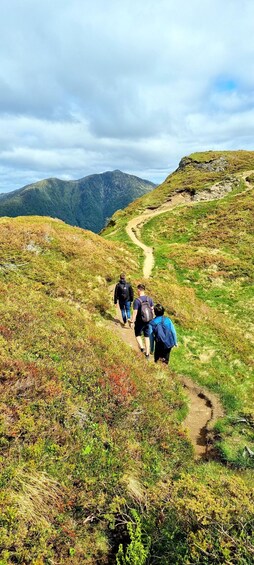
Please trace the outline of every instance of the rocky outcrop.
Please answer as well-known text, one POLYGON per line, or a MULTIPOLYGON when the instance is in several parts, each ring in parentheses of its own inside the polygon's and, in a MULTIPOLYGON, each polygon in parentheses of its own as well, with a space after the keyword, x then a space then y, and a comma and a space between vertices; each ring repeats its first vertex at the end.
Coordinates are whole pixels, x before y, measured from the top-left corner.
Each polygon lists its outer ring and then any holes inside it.
POLYGON ((214 158, 203 162, 197 161, 189 157, 184 157, 180 162, 177 171, 185 169, 188 165, 191 165, 197 169, 204 170, 206 170, 210 172, 221 172, 226 171, 228 164, 228 163, 224 156, 220 156, 219 158, 214 158))
POLYGON ((233 176, 214 184, 208 187, 203 190, 196 193, 192 198, 193 201, 201 201, 217 199, 222 198, 227 194, 233 190, 238 184, 238 180, 233 176))

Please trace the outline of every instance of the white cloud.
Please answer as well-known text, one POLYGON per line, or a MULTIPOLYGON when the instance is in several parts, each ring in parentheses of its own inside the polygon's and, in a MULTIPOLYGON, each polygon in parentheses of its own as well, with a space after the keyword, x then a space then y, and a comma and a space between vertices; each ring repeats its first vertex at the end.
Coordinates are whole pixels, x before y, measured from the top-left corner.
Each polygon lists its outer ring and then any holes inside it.
POLYGON ((159 0, 155 3, 150 0, 93 0, 53 0, 22 0, 2 0, 0 27, 0 191, 11 190, 44 177, 76 178, 105 170, 119 168, 158 182, 163 180, 183 156, 194 150, 251 148, 253 134, 254 44, 252 25, 254 14, 253 0, 243 0, 241 6, 237 0, 191 0, 159 0))

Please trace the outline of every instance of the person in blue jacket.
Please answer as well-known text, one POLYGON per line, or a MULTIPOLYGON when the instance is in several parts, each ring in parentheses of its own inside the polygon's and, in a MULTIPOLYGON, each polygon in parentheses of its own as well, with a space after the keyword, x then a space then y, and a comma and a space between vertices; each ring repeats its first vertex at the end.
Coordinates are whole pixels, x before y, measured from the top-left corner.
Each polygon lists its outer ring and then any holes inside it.
POLYGON ((175 328, 173 323, 170 318, 164 315, 165 309, 161 304, 156 304, 154 307, 155 318, 149 323, 150 327, 150 332, 151 354, 154 350, 154 361, 156 362, 159 360, 168 365, 171 350, 175 345, 177 348, 177 337, 175 328))

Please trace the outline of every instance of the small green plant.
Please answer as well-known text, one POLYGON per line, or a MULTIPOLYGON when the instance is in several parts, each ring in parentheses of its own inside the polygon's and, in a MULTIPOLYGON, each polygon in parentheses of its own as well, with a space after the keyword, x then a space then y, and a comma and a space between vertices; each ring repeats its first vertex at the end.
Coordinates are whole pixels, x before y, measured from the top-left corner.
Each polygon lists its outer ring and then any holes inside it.
POLYGON ((131 512, 132 514, 133 520, 128 523, 127 528, 130 538, 130 542, 124 552, 123 544, 120 544, 116 557, 116 561, 117 565, 145 565, 149 552, 150 540, 147 536, 146 543, 143 542, 142 537, 141 521, 137 511, 133 509, 131 512))

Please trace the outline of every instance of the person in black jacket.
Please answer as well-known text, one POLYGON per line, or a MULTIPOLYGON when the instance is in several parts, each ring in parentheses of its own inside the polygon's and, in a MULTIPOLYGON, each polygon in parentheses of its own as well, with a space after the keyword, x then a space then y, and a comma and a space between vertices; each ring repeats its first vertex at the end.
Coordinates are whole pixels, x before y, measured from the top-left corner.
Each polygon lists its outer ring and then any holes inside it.
POLYGON ((126 278, 124 273, 121 273, 119 281, 115 286, 114 297, 114 303, 116 306, 118 301, 119 307, 121 311, 123 322, 126 327, 128 319, 129 326, 131 326, 131 321, 130 323, 131 315, 130 308, 133 301, 133 291, 132 287, 130 283, 126 282, 126 278))

